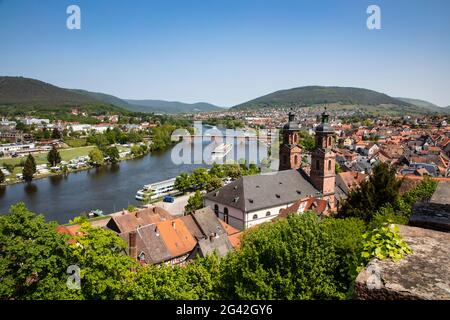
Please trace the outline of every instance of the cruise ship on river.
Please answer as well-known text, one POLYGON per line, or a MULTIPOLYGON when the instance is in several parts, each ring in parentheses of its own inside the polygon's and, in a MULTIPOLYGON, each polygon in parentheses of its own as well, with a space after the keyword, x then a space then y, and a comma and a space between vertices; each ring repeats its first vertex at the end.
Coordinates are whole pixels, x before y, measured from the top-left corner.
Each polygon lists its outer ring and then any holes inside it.
POLYGON ((173 178, 168 180, 158 182, 146 185, 141 189, 137 191, 135 198, 138 200, 143 201, 147 199, 151 201, 162 197, 168 195, 174 190, 174 186, 176 178, 173 178))
POLYGON ((220 143, 212 152, 212 158, 222 158, 226 156, 232 149, 232 145, 227 143, 220 143))

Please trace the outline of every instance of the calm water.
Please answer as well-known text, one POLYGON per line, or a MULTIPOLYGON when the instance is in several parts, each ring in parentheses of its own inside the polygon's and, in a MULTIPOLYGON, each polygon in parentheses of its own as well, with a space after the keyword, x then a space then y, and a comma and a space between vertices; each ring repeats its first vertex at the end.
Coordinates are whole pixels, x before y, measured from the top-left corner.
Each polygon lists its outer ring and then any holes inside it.
MULTIPOLYGON (((156 153, 137 159, 122 162, 118 165, 99 168, 70 174, 66 176, 55 176, 33 181, 31 185, 23 184, 18 184, 0 188, 0 214, 7 213, 11 205, 23 201, 31 211, 43 214, 47 220, 55 220, 62 224, 84 212, 96 209, 100 209, 107 213, 115 212, 125 208, 130 204, 136 205, 140 203, 134 199, 136 191, 146 184, 172 178, 183 172, 190 172, 199 167, 206 167, 206 163, 198 164, 174 164, 171 158, 171 150, 156 153)), ((248 146, 240 144, 235 144, 233 153, 237 154, 245 149, 248 155, 248 146)))

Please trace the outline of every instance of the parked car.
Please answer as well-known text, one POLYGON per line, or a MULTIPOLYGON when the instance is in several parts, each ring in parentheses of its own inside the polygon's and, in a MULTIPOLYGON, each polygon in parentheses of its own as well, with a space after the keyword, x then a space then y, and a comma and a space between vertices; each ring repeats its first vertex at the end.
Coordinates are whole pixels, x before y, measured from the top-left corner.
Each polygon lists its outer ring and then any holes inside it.
POLYGON ((163 202, 173 203, 175 200, 175 198, 171 196, 165 196, 163 200, 163 202))

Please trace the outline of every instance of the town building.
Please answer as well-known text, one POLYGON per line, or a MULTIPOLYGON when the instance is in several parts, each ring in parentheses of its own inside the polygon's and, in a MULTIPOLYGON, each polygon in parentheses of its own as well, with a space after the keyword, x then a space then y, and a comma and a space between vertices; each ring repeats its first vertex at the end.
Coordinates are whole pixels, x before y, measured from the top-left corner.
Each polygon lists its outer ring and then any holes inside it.
POLYGON ((320 202, 321 214, 326 212, 335 211, 340 201, 345 198, 348 193, 349 188, 336 188, 335 160, 336 154, 332 151, 334 133, 329 124, 329 117, 326 111, 322 114, 322 121, 316 128, 316 149, 311 156, 312 167, 309 171, 301 166, 301 160, 302 151, 299 146, 298 125, 292 112, 289 115, 289 121, 283 128, 283 144, 280 148, 280 172, 242 177, 215 191, 208 193, 204 196, 204 205, 213 209, 216 216, 232 226, 240 230, 246 229, 261 223, 271 221, 296 203, 301 207, 301 203, 309 199, 317 199, 309 204, 311 208, 320 202), (322 201, 327 202, 324 206, 322 201))

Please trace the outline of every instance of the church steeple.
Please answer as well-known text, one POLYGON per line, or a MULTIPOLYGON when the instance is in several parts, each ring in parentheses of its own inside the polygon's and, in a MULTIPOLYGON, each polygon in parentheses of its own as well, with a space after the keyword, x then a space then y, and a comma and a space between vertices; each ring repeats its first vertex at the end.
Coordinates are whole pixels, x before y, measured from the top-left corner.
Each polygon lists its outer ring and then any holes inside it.
POLYGON ((335 190, 335 155, 332 150, 333 146, 334 132, 329 123, 329 115, 327 114, 326 109, 322 114, 321 123, 316 128, 316 135, 315 139, 316 145, 315 151, 311 155, 311 165, 310 178, 313 185, 323 194, 324 198, 329 200, 331 207, 334 207, 335 197, 334 198, 335 190))
POLYGON ((299 134, 298 132, 300 128, 295 118, 295 115, 291 109, 288 116, 288 122, 284 125, 282 134, 283 136, 282 146, 280 148, 280 155, 279 170, 299 169, 301 166, 301 152, 302 150, 299 144, 299 134))

